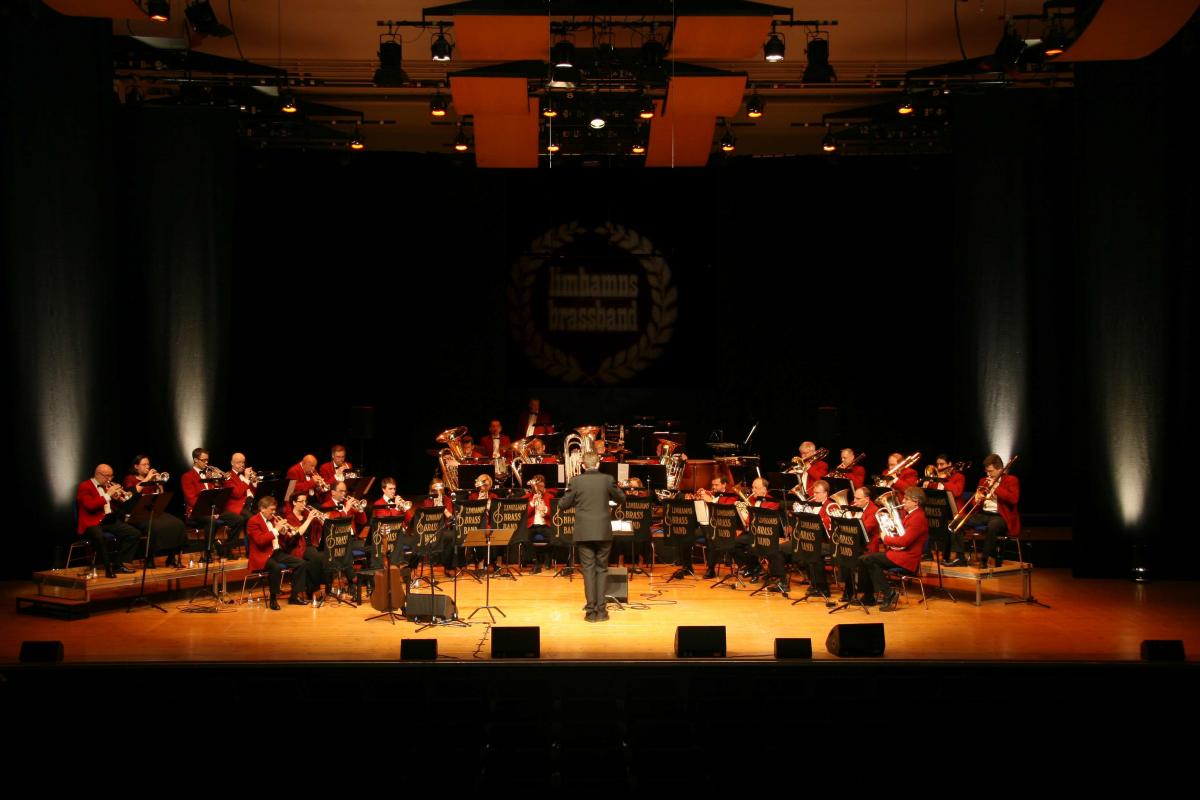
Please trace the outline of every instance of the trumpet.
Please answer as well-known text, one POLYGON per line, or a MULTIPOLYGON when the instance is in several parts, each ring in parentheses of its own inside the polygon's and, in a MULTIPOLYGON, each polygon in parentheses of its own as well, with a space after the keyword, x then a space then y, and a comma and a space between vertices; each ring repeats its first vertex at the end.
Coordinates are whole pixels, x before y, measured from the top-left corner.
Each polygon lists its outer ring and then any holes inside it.
POLYGON ((367 501, 363 499, 347 498, 344 503, 347 511, 355 513, 360 513, 365 511, 367 506, 367 501))
POLYGON ((133 493, 124 489, 120 484, 117 484, 110 480, 104 484, 104 488, 107 494, 114 487, 117 491, 113 494, 109 494, 110 498, 122 503, 129 501, 133 497, 133 493))
POLYGON ((212 479, 217 478, 224 480, 229 480, 232 476, 233 472, 225 472, 217 467, 209 465, 206 465, 203 469, 204 477, 212 479))
POLYGON ((320 492, 325 493, 329 492, 330 488, 328 484, 318 472, 314 472, 312 475, 312 479, 320 492))
POLYGON ((307 516, 313 517, 318 520, 324 521, 328 519, 328 514, 320 511, 313 507, 308 507, 308 512, 307 516))
POLYGON ((170 475, 167 471, 159 472, 152 469, 146 479, 146 482, 165 483, 169 481, 170 475))
POLYGON ((388 508, 394 508, 407 513, 413 507, 413 503, 405 499, 398 495, 396 495, 394 499, 389 503, 388 508))

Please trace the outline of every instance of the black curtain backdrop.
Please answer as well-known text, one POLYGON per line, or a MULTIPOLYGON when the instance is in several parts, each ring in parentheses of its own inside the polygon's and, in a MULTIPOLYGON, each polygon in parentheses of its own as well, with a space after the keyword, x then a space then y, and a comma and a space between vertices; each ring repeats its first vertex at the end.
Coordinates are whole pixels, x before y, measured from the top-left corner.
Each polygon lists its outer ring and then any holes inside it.
MULTIPOLYGON (((1189 370, 1194 158, 1146 85, 1178 73, 1186 41, 1141 64, 1081 66, 1078 91, 1049 98, 1026 92, 956 101, 956 154, 938 158, 734 159, 704 170, 481 170, 442 154, 238 151, 233 121, 212 110, 115 107, 104 24, 40 13, 6 34, 10 123, 3 142, 5 250, 13 442, 29 492, 30 528, 4 572, 19 577, 50 562, 52 548, 74 528, 68 493, 102 459, 122 471, 139 451, 176 475, 185 467, 184 450, 204 444, 221 465, 238 449, 258 468, 285 468, 310 451, 325 461, 330 443, 343 440, 374 475, 395 474, 404 492, 420 491, 434 470, 434 434, 459 424, 479 435, 493 416, 510 428, 529 395, 537 395, 559 424, 627 422, 637 413, 681 421, 699 458, 711 433, 739 441, 757 420, 756 447, 768 463, 789 458, 801 439, 867 450, 870 473, 895 449, 981 460, 989 446, 979 381, 982 354, 997 354, 1021 376, 1023 411, 1015 437, 1026 519, 1076 515, 1077 570, 1082 574, 1118 574, 1128 568, 1130 544, 1160 532, 1152 512, 1130 528, 1113 503, 1112 436, 1097 401, 1115 377, 1091 349, 1123 276, 1142 274, 1129 314, 1158 320, 1151 337, 1162 353, 1146 391, 1157 429, 1152 500, 1169 475, 1181 474, 1189 400, 1180 383, 1189 370), (513 263, 544 230, 570 221, 623 224, 651 240, 669 263, 680 297, 673 337, 653 366, 619 386, 562 384, 532 368, 510 335, 506 295, 513 263), (1023 344, 1016 353, 978 334, 1011 318, 1023 344), (74 428, 59 423, 53 392, 74 392, 82 410, 74 428), (373 438, 350 438, 350 409, 375 407, 373 438), (47 417, 58 434, 75 430, 69 462, 47 447, 47 417), (1010 288, 1000 315, 981 328, 979 314, 1000 286, 1010 288), (1137 132, 1154 152, 1129 150, 1127 137, 1137 132)), ((1159 549, 1159 574, 1195 574, 1195 569, 1159 549)))

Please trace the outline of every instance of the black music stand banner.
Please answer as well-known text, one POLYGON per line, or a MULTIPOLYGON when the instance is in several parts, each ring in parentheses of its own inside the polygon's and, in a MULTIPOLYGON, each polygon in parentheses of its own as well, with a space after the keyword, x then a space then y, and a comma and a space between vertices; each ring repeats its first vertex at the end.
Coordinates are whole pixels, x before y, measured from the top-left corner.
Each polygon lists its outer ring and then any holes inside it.
POLYGON ((456 504, 457 519, 456 546, 462 546, 462 541, 465 537, 468 530, 477 529, 484 529, 489 527, 488 510, 488 500, 463 500, 456 504))
POLYGON ((416 538, 416 546, 419 551, 427 555, 437 553, 440 549, 440 540, 441 532, 446 523, 443 506, 428 508, 417 508, 410 530, 411 535, 416 538))
POLYGON ((708 545, 722 551, 733 550, 734 542, 742 525, 736 506, 732 504, 721 504, 710 504, 710 532, 708 545))
POLYGON ((828 538, 823 522, 819 514, 819 506, 815 504, 794 503, 795 510, 793 528, 793 537, 796 542, 795 552, 800 560, 807 562, 819 561, 822 559, 821 548, 822 543, 828 538))
POLYGON ((569 508, 564 511, 559 509, 560 498, 552 498, 550 506, 552 534, 556 546, 569 547, 573 542, 573 536, 575 521, 575 508, 569 508))
POLYGON ((628 462, 628 475, 629 479, 636 477, 640 479, 644 487, 652 494, 655 489, 667 489, 666 466, 659 464, 637 464, 628 462))
POLYGON ((937 543, 941 551, 949 534, 947 527, 957 512, 957 503, 950 491, 933 489, 925 489, 926 502, 923 508, 928 521, 929 533, 931 540, 937 543))
POLYGON ((652 502, 648 497, 642 497, 626 495, 626 501, 622 508, 622 518, 630 523, 633 529, 633 537, 635 541, 648 541, 651 537, 652 502))
POLYGON ((831 527, 830 536, 833 544, 835 561, 839 566, 854 569, 868 542, 862 518, 862 508, 842 506, 830 511, 831 527))
POLYGON ((753 537, 752 548, 757 555, 763 556, 779 552, 779 540, 783 535, 782 516, 780 510, 755 507, 749 507, 749 522, 747 526, 748 531, 753 537))

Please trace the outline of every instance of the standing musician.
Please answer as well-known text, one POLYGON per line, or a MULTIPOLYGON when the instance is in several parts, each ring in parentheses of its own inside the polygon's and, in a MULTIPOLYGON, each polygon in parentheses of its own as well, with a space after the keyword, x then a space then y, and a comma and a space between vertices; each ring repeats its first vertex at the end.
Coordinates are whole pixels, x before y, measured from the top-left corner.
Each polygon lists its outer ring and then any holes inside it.
POLYGON ((135 572, 125 565, 134 558, 140 536, 136 529, 124 522, 121 506, 129 497, 120 485, 113 483, 113 470, 108 464, 98 464, 92 477, 83 481, 77 488, 76 499, 77 521, 77 535, 86 537, 93 549, 103 560, 107 578, 113 578, 118 573, 126 574, 135 572), (111 534, 116 537, 115 554, 109 550, 105 534, 111 534))
POLYGON ((306 605, 306 601, 300 597, 306 590, 308 577, 304 560, 283 550, 279 540, 284 520, 275 514, 277 503, 274 497, 268 495, 257 501, 258 511, 248 522, 246 527, 249 544, 248 567, 251 571, 269 570, 270 601, 269 606, 271 610, 280 610, 277 598, 281 585, 283 569, 292 569, 293 592, 288 602, 294 605, 306 605))
POLYGON ((489 424, 489 433, 482 438, 479 447, 483 454, 484 458, 492 459, 500 457, 508 457, 511 446, 511 441, 507 435, 503 435, 500 420, 492 419, 489 424))
MULTIPOLYGON (((1010 473, 1003 473, 1005 463, 998 454, 989 454, 983 461, 985 474, 980 480, 974 495, 982 501, 991 483, 1001 476, 999 485, 990 500, 983 501, 982 509, 973 519, 985 524, 983 549, 979 552, 980 568, 986 567, 989 557, 994 557, 994 567, 1002 566, 1003 560, 998 547, 998 536, 1018 537, 1021 531, 1021 522, 1018 506, 1020 494, 1020 479, 1010 473)), ((958 557, 945 566, 966 566, 966 552, 962 528, 952 538, 952 546, 958 553, 958 557)))
MULTIPOLYGON (((757 559, 753 557, 752 547, 754 539, 753 534, 748 531, 744 531, 735 540, 734 549, 736 562, 742 567, 742 575, 752 582, 758 581, 762 571, 761 565, 757 559)), ((779 504, 768 496, 768 481, 760 476, 752 481, 752 491, 747 500, 749 506, 770 509, 779 509, 779 504)))
POLYGON ((885 571, 897 567, 913 573, 919 572, 921 556, 928 533, 928 524, 922 507, 926 500, 924 490, 911 485, 905 491, 903 504, 900 513, 904 534, 899 536, 880 536, 879 551, 865 554, 860 559, 870 577, 874 591, 882 606, 880 611, 895 611, 899 593, 887 587, 885 571))
POLYGON ((322 477, 317 469, 318 462, 315 456, 310 454, 304 456, 300 462, 289 468, 286 474, 286 479, 296 481, 292 495, 301 493, 308 494, 311 499, 323 500, 327 498, 330 488, 328 482, 322 477))
POLYGON ((582 457, 583 472, 572 479, 559 505, 560 510, 576 508, 574 539, 581 565, 586 598, 585 619, 589 622, 601 622, 609 620, 605 595, 609 554, 612 543, 611 515, 608 504, 610 500, 619 504, 625 501, 625 495, 616 485, 613 476, 599 471, 599 456, 594 452, 585 452, 582 457))
MULTIPOLYGON (((209 452, 203 448, 196 448, 192 451, 193 465, 181 477, 181 489, 184 496, 185 516, 206 533, 213 520, 209 509, 195 507, 201 492, 208 488, 219 488, 230 476, 215 467, 209 465, 209 452)), ((213 546, 217 553, 226 558, 231 557, 232 549, 237 545, 232 532, 241 522, 241 517, 222 509, 215 521, 215 527, 224 526, 228 532, 224 543, 214 539, 213 546)))
MULTIPOLYGON (((861 486, 855 489, 852 505, 862 510, 862 524, 867 536, 867 552, 879 552, 879 524, 877 516, 878 508, 872 501, 867 487, 861 486)), ((869 589, 871 578, 860 560, 857 571, 859 591, 867 595, 863 601, 865 605, 871 605, 875 602, 869 589)), ((840 602, 847 603, 853 599, 853 569, 843 565, 840 569, 840 577, 844 587, 840 602)))
POLYGON ((308 505, 308 495, 301 494, 295 496, 287 508, 284 518, 294 533, 286 543, 281 541, 282 548, 289 554, 303 559, 307 575, 305 583, 313 595, 325 580, 324 569, 326 558, 324 553, 318 549, 323 514, 308 505))
MULTIPOLYGON (((696 499, 709 503, 713 503, 721 505, 732 505, 738 501, 736 495, 728 492, 726 479, 719 475, 712 478, 710 482, 710 489, 701 488, 695 494, 696 499)), ((716 579, 716 550, 710 541, 705 549, 706 571, 704 575, 705 579, 716 579)))
POLYGON ((346 460, 346 449, 344 445, 336 444, 331 448, 331 461, 320 465, 318 472, 327 485, 332 486, 338 482, 346 479, 345 473, 352 471, 353 465, 346 460))
MULTIPOLYGON (((152 529, 153 539, 149 545, 148 567, 154 568, 154 558, 157 553, 164 553, 166 557, 165 567, 181 567, 179 557, 187 543, 186 528, 182 520, 168 512, 154 515, 153 520, 130 523, 143 534, 150 535, 152 529)), ((123 480, 123 487, 132 494, 138 495, 153 494, 162 494, 165 475, 152 468, 149 457, 143 454, 135 455, 128 473, 123 480)))
POLYGON ((548 567, 551 556, 550 508, 552 496, 545 488, 542 475, 535 475, 530 479, 527 512, 527 528, 534 564, 533 573, 537 574, 548 567), (546 546, 538 548, 533 545, 540 542, 546 546))
POLYGON ((857 454, 853 449, 848 447, 841 450, 841 461, 833 471, 836 477, 843 477, 849 480, 853 489, 863 486, 866 479, 865 467, 857 464, 852 466, 857 454))
POLYGON ((541 410, 539 398, 530 398, 527 410, 521 414, 514 430, 518 438, 525 438, 544 435, 552 431, 549 415, 541 410))

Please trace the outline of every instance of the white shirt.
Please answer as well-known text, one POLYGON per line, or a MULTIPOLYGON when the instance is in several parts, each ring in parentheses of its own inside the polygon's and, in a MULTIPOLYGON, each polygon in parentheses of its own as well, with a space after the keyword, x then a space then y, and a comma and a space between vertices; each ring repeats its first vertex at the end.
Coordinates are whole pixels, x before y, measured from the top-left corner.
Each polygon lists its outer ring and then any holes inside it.
POLYGON ((525 436, 530 437, 534 435, 537 421, 537 415, 530 412, 525 436))
POLYGON ((500 440, 499 436, 495 436, 491 438, 493 443, 492 454, 493 458, 500 456, 500 446, 499 444, 500 440))
POLYGON ((263 517, 264 521, 274 537, 272 544, 272 551, 280 549, 280 545, 278 540, 279 534, 272 521, 264 513, 259 515, 263 517))
POLYGON ((110 502, 110 498, 106 491, 102 488, 100 483, 97 482, 95 478, 90 479, 99 493, 104 500, 105 504, 105 515, 111 514, 112 510, 110 502))

